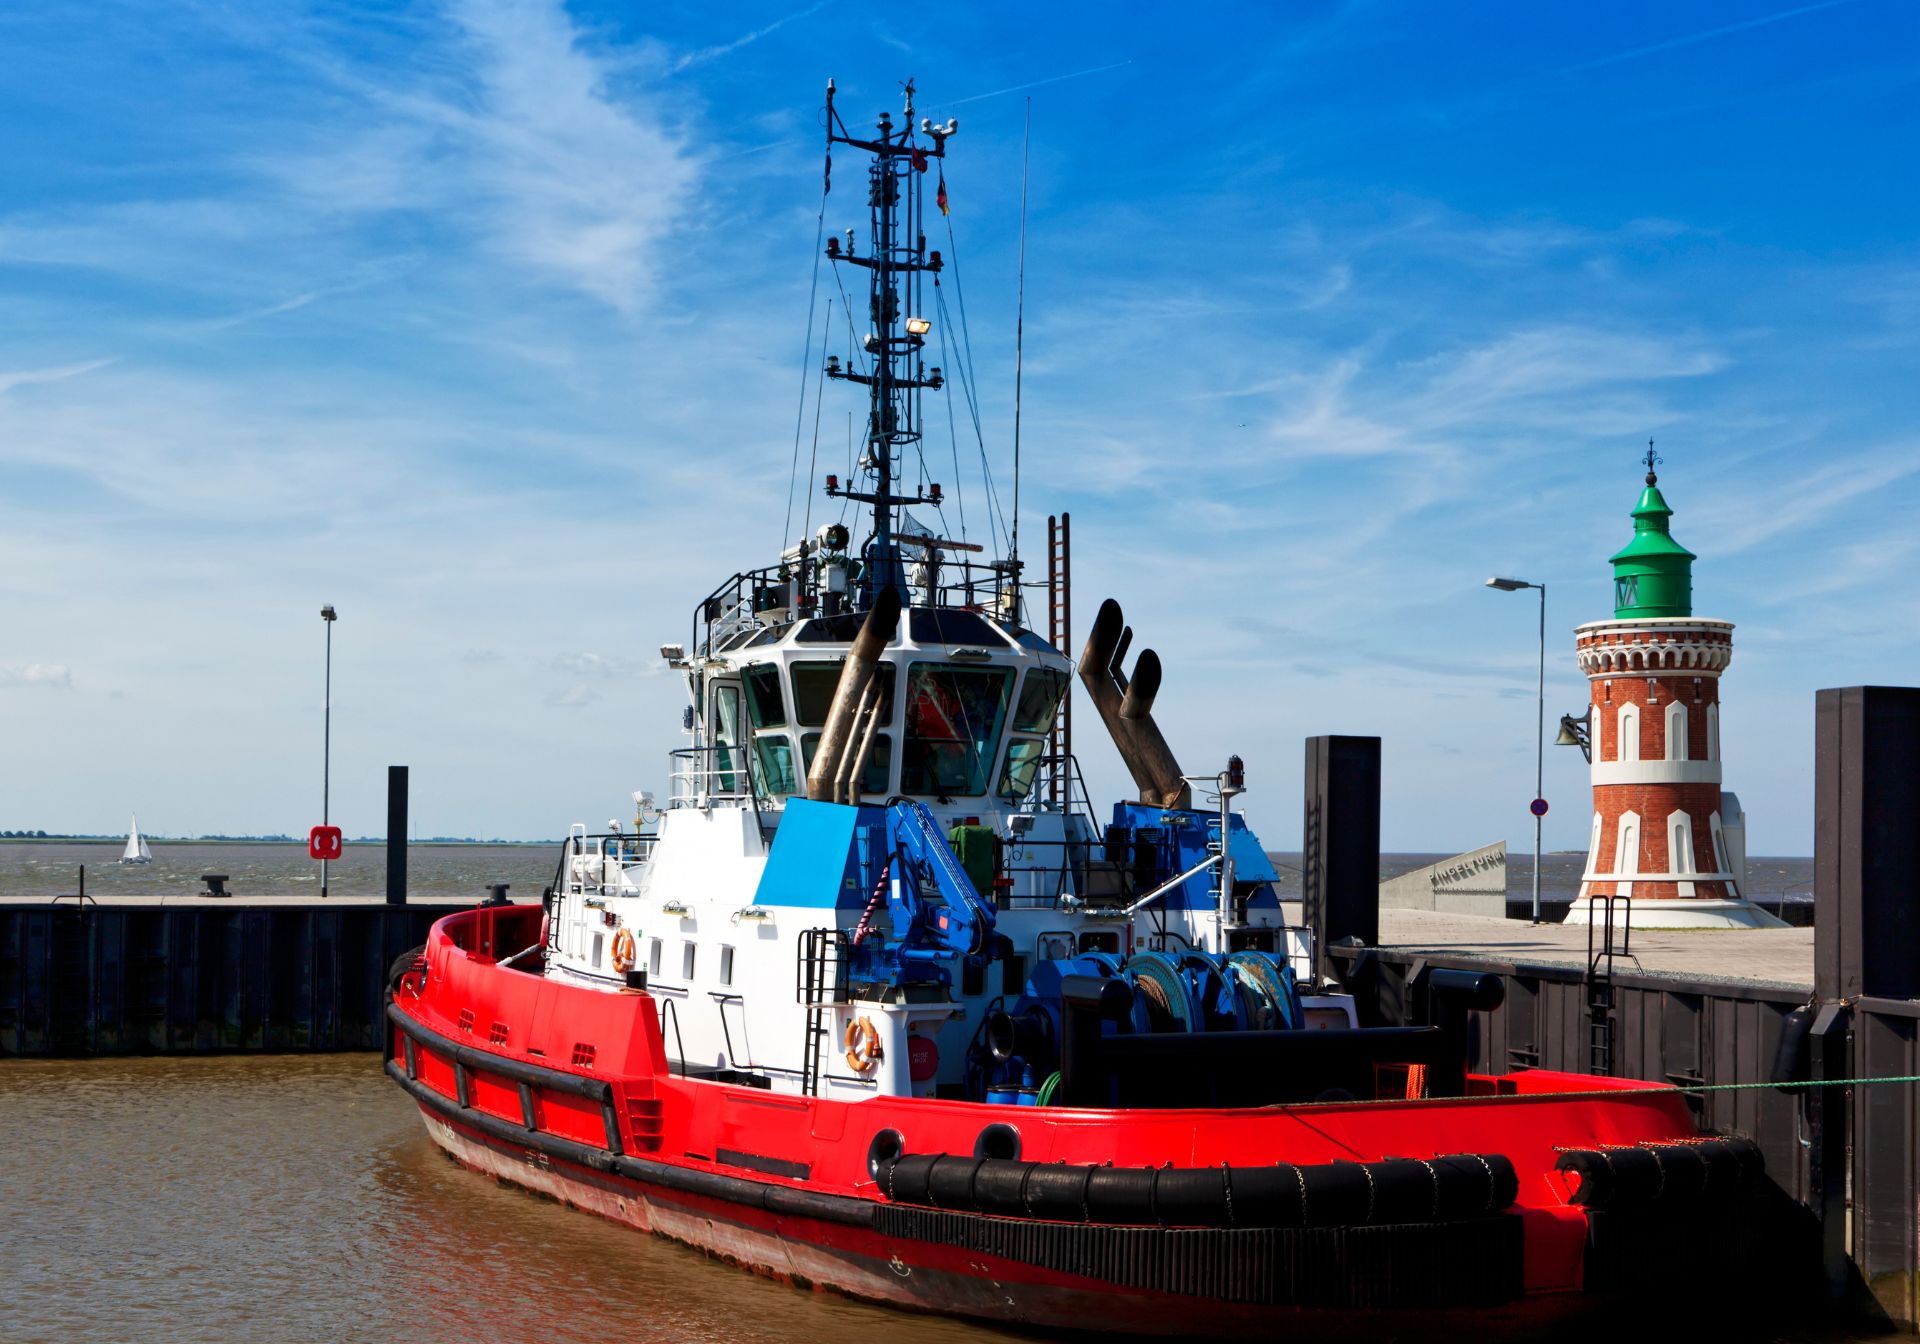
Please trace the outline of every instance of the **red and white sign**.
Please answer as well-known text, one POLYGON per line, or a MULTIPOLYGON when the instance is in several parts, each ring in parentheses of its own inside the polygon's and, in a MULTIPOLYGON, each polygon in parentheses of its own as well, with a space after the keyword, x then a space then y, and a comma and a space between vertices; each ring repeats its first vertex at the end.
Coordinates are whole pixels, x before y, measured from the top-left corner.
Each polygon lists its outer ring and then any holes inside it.
POLYGON ((912 1034, 907 1041, 910 1079, 914 1082, 924 1082, 934 1077, 939 1068, 939 1052, 936 1044, 931 1038, 912 1034))
POLYGON ((343 852, 343 838, 341 827, 322 825, 311 828, 309 839, 309 854, 312 859, 318 861, 338 860, 343 852))

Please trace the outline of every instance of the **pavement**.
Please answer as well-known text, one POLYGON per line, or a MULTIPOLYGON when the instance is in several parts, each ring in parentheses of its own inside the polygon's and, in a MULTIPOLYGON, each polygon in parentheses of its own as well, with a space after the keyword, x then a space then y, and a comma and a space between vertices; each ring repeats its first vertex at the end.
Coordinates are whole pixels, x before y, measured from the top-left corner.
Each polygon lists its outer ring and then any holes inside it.
MULTIPOLYGON (((1640 973, 1743 983, 1755 982, 1811 991, 1814 983, 1814 928, 1769 930, 1634 930, 1630 942, 1631 957, 1615 957, 1614 974, 1640 973)), ((1414 910, 1387 909, 1380 911, 1380 946, 1402 953, 1482 956, 1504 962, 1585 968, 1589 930, 1585 927, 1414 910)))

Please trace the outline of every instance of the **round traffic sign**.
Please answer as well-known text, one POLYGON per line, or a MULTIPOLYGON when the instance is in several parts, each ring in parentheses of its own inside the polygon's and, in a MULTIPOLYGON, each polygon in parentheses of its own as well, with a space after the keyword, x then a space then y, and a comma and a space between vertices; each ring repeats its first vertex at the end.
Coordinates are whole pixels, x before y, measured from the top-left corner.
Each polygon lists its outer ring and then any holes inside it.
POLYGON ((1545 798, 1535 798, 1530 805, 1530 812, 1537 817, 1544 817, 1550 808, 1545 798))

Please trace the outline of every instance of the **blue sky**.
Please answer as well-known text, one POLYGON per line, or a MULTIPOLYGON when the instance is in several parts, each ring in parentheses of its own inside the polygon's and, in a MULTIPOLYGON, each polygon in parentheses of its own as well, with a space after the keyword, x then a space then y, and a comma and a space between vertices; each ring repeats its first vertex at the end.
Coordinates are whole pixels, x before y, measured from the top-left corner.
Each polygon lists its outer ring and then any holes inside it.
MULTIPOLYGON (((1644 440, 1657 439, 1677 537, 1699 554, 1696 613, 1736 621, 1724 751, 1758 854, 1810 851, 1814 689, 1920 680, 1919 230, 1920 6, 1889 0, 1812 4, 1432 5, 1144 6, 641 6, 505 0, 389 5, 91 2, 10 5, 0 17, 0 160, 0 825, 110 831, 133 809, 160 832, 302 830, 318 819, 322 602, 336 603, 334 815, 352 833, 382 829, 384 765, 413 765, 416 832, 541 836, 624 812, 632 788, 660 788, 681 698, 654 654, 716 580, 771 557, 785 513, 819 203, 821 87, 833 76, 849 119, 896 107, 899 79, 917 78, 923 110, 961 118, 947 173, 990 454, 1008 475, 1023 102, 1033 114, 1022 506, 1031 559, 1048 510, 1073 510, 1081 624, 1110 592, 1169 666, 1159 717, 1190 770, 1246 755, 1252 820, 1272 848, 1297 846, 1302 737, 1324 731, 1383 735, 1388 849, 1530 844, 1535 602, 1479 586, 1494 571, 1549 583, 1549 716, 1584 703, 1570 628, 1610 614, 1607 556, 1628 537, 1644 440)), ((1549 847, 1585 844, 1585 766, 1567 749, 1548 755, 1549 847)), ((1078 748, 1103 796, 1125 777, 1086 713, 1078 748)), ((827 226, 856 222, 843 160, 827 226)), ((847 398, 828 393, 825 444, 843 443, 847 398)), ((977 532, 986 506, 972 471, 961 478, 977 532)))

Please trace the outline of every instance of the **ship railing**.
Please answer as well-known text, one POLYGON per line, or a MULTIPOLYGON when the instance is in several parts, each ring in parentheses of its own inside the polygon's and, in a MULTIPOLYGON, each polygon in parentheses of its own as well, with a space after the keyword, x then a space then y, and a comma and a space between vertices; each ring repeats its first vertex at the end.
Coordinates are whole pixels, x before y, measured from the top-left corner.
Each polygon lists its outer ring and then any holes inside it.
POLYGON ((1102 828, 1077 758, 1071 753, 1053 753, 1039 758, 1027 798, 1045 801, 1056 796, 1053 783, 1059 781, 1058 795, 1064 802, 1064 810, 1068 815, 1078 814, 1084 819, 1091 835, 1100 835, 1102 828))
POLYGON ((731 803, 745 803, 751 806, 762 835, 766 835, 766 822, 761 803, 772 800, 754 774, 751 749, 743 745, 681 748, 670 752, 668 808, 710 808, 731 803))
MULTIPOLYGON (((828 592, 817 560, 811 557, 798 562, 766 566, 733 574, 694 606, 688 649, 708 655, 746 629, 784 625, 797 620, 861 609, 871 594, 871 585, 856 577, 844 594, 828 592)), ((1021 590, 1045 588, 1044 582, 1021 583, 1015 570, 1003 563, 964 560, 942 551, 931 559, 908 538, 901 538, 907 607, 971 611, 1008 623, 1025 625, 1021 590)))
POLYGON ((557 895, 583 895, 632 894, 632 886, 626 877, 627 870, 649 861, 658 838, 651 833, 629 832, 588 833, 584 825, 576 823, 562 842, 560 856, 552 888, 557 895))

